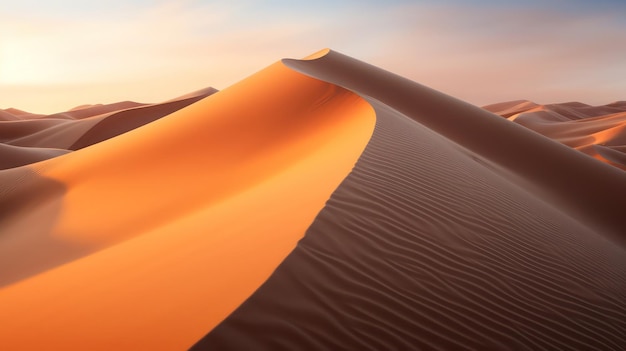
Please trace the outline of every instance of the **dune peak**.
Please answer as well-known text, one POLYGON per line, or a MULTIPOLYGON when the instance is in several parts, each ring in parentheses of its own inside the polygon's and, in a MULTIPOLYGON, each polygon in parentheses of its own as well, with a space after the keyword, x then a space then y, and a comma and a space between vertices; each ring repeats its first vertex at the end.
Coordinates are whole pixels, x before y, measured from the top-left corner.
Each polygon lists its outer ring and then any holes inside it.
POLYGON ((318 51, 307 56, 301 59, 304 60, 313 60, 321 58, 327 55, 331 50, 329 48, 325 48, 323 49, 318 51))

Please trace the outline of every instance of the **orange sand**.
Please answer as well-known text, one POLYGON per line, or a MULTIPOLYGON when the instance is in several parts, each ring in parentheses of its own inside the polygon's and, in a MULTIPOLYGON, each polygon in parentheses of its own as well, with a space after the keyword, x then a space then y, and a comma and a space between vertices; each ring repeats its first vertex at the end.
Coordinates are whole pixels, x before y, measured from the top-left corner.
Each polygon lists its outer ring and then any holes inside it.
POLYGON ((16 280, 0 288, 0 304, 3 318, 0 324, 0 338, 7 349, 75 349, 86 350, 137 349, 183 349, 190 346, 225 317, 259 287, 297 243, 332 192, 352 168, 374 129, 374 113, 370 105, 358 96, 336 86, 304 76, 277 63, 234 86, 150 124, 85 149, 29 166, 0 172, 0 178, 27 185, 0 183, 0 205, 8 209, 0 223, 4 238, 0 241, 0 267, 9 267, 16 280), (59 255, 47 255, 49 249, 41 244, 51 242, 59 247, 59 255), (30 198, 38 200, 14 205, 8 200, 30 198), (55 191, 32 193, 41 187, 55 191))

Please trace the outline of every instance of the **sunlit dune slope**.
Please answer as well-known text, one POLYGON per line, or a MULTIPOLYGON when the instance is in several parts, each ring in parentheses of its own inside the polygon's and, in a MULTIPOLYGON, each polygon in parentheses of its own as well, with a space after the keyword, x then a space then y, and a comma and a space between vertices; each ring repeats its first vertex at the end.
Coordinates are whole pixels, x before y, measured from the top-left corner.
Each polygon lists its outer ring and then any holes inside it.
POLYGON ((312 77, 338 84, 367 98, 376 112, 376 129, 354 169, 336 190, 295 249, 253 295, 194 346, 194 350, 504 350, 569 349, 621 350, 626 332, 626 258, 623 243, 626 174, 488 112, 336 52, 328 51, 313 55, 309 61, 284 60, 288 66, 312 77))
POLYGON ((539 105, 529 102, 525 104, 519 104, 512 110, 507 108, 507 103, 485 106, 484 108, 509 119, 534 131, 578 150, 599 160, 621 169, 626 170, 626 113, 626 104, 618 102, 602 106, 591 106, 579 103, 571 103, 544 105, 539 105))
POLYGON ((227 89, 151 123, 89 147, 33 165, 0 171, 0 303, 2 314, 0 337, 3 347, 11 350, 54 349, 101 350, 124 349, 135 350, 186 349, 222 320, 264 282, 280 262, 289 254, 333 191, 352 168, 371 135, 374 125, 374 111, 366 101, 343 88, 299 74, 279 62, 227 89))

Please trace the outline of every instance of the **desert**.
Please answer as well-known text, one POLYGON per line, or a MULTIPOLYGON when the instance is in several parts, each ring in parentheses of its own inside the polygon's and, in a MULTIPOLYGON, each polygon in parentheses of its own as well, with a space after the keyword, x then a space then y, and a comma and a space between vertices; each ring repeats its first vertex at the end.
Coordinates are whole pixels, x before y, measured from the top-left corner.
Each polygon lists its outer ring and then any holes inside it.
POLYGON ((84 104, 68 111, 46 115, 6 107, 0 112, 0 348, 8 350, 231 350, 360 349, 621 349, 626 331, 626 172, 626 104, 622 101, 596 107, 579 103, 543 104, 520 100, 479 107, 328 48, 301 59, 282 59, 222 90, 206 88, 158 103, 136 103, 84 104))

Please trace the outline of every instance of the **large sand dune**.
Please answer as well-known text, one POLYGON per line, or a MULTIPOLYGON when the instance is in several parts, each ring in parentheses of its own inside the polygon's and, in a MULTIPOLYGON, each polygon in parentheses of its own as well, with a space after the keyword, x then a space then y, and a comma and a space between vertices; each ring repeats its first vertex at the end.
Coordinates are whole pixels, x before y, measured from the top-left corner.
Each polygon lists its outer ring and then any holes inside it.
POLYGON ((375 113, 365 100, 339 87, 295 73, 280 62, 235 85, 143 127, 84 149, 27 167, 9 169, 0 174, 2 216, 0 246, 0 300, 3 315, 0 339, 10 349, 173 349, 186 349, 224 318, 262 284, 281 261, 290 253, 332 192, 352 168, 372 133, 375 113))
POLYGON ((580 104, 558 105, 558 111, 523 100, 487 107, 509 120, 341 54, 326 49, 303 60, 283 60, 220 92, 207 89, 154 105, 84 105, 62 114, 43 116, 4 110, 0 124, 2 167, 0 179, 0 347, 12 350, 53 349, 203 350, 352 349, 622 349, 626 333, 626 172, 584 155, 583 136, 605 140, 594 145, 619 153, 621 103, 595 108, 580 104), (538 125, 548 138, 517 124, 524 119, 538 125), (592 124, 558 128, 575 120, 592 124))

